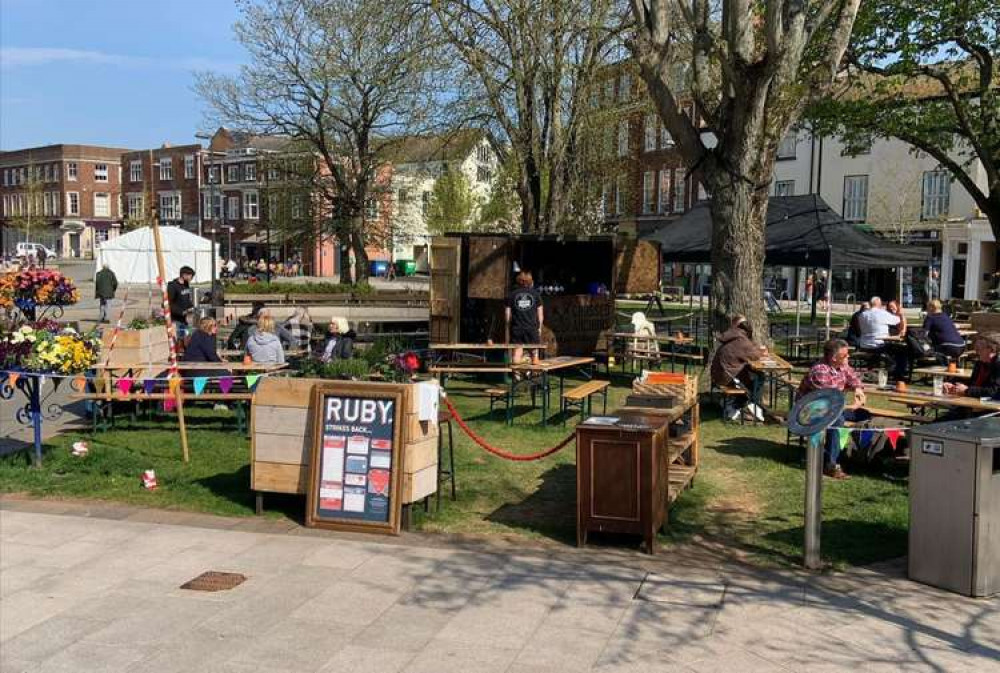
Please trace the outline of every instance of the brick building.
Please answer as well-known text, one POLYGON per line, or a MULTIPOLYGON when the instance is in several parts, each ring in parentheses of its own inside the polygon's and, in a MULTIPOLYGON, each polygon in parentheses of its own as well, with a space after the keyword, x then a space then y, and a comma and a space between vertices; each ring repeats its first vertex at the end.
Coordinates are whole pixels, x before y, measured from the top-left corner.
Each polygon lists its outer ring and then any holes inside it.
POLYGON ((154 210, 161 224, 172 226, 179 226, 195 233, 201 234, 201 189, 203 177, 202 167, 207 151, 198 144, 175 146, 165 144, 160 148, 128 152, 121 155, 123 218, 137 225, 148 224, 152 218, 154 210))
POLYGON ((4 152, 0 152, 0 249, 11 254, 17 242, 28 239, 45 244, 62 256, 89 257, 93 255, 95 245, 116 234, 122 223, 120 158, 125 149, 71 144, 58 144, 4 152))

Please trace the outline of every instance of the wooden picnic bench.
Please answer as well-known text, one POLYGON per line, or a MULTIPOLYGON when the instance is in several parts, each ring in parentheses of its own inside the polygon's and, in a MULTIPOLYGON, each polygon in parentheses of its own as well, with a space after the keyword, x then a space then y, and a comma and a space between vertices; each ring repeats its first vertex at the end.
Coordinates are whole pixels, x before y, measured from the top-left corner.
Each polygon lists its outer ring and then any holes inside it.
POLYGON ((603 394, 603 413, 607 414, 607 395, 610 382, 605 380, 590 380, 564 392, 561 397, 563 415, 563 426, 566 422, 566 412, 573 408, 579 408, 582 421, 586 414, 592 414, 592 399, 595 394, 603 394))

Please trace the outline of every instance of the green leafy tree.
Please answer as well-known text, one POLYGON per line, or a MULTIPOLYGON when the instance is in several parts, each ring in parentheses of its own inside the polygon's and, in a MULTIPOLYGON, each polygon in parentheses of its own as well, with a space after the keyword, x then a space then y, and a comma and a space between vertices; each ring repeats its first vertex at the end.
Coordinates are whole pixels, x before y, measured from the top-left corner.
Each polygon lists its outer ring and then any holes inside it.
POLYGON ((472 216, 477 204, 468 180, 460 170, 445 169, 435 182, 432 191, 426 219, 428 230, 432 233, 442 233, 450 231, 467 231, 472 223, 472 216))
POLYGON ((856 22, 843 85, 828 99, 812 108, 811 114, 821 132, 841 134, 850 146, 869 142, 871 137, 896 138, 933 157, 970 195, 989 220, 995 236, 1000 240, 1000 75, 997 60, 1000 55, 1000 4, 993 0, 886 0, 864 3, 856 22))

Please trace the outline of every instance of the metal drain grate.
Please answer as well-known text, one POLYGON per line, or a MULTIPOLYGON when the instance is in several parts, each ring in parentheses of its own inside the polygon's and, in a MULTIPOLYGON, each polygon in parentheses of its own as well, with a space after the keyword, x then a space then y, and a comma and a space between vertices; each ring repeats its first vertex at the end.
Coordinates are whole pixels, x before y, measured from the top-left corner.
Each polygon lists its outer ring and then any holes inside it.
POLYGON ((230 573, 215 571, 207 571, 183 584, 180 588, 189 590, 211 592, 223 591, 231 589, 243 583, 246 579, 246 575, 235 573, 230 573))

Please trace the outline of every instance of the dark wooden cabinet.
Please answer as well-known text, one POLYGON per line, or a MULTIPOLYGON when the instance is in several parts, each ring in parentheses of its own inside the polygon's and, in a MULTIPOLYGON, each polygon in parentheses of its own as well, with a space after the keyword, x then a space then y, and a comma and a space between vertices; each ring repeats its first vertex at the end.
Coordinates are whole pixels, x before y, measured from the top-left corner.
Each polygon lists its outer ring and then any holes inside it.
POLYGON ((649 553, 655 553, 656 532, 665 524, 670 504, 692 481, 697 468, 698 430, 698 406, 694 404, 654 414, 617 413, 618 422, 614 424, 582 423, 577 427, 577 513, 578 545, 586 544, 588 533, 592 531, 642 535, 649 553))

